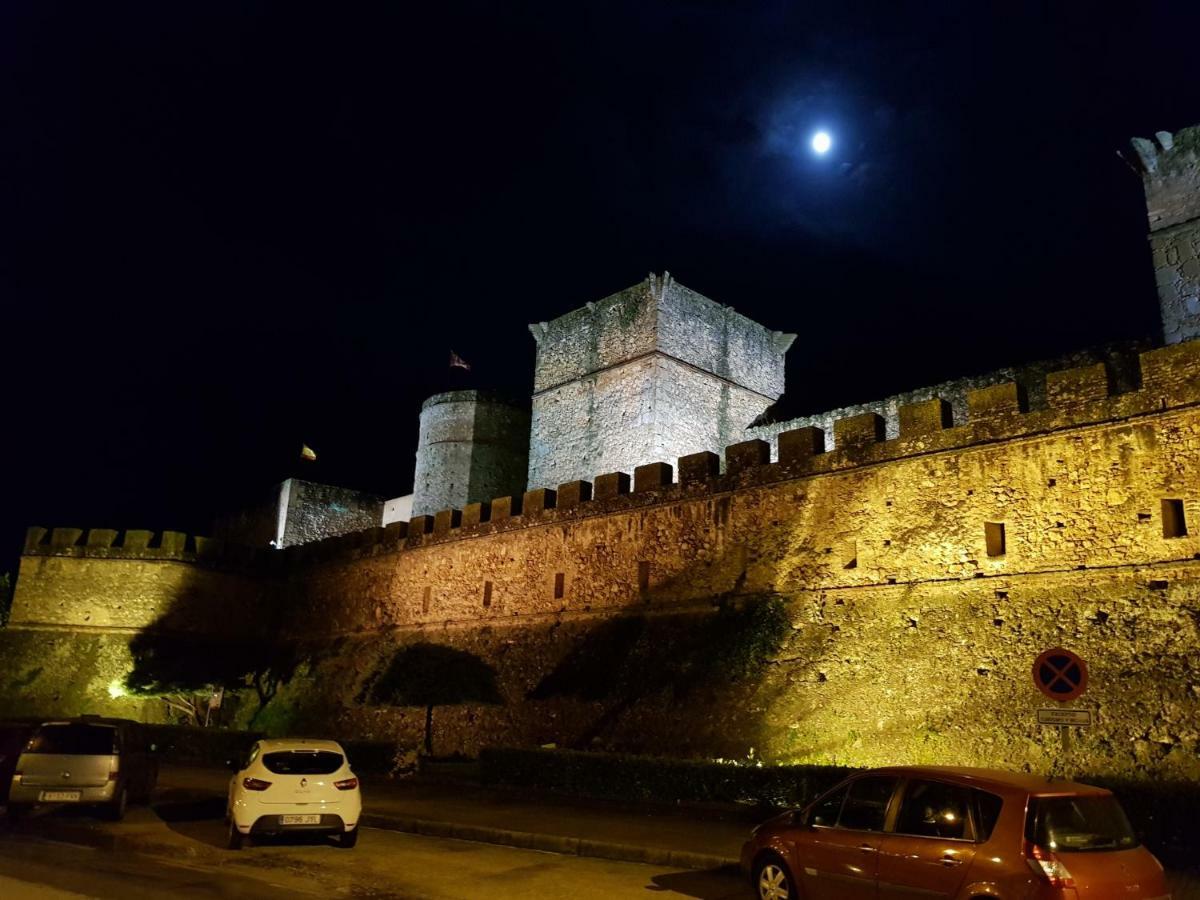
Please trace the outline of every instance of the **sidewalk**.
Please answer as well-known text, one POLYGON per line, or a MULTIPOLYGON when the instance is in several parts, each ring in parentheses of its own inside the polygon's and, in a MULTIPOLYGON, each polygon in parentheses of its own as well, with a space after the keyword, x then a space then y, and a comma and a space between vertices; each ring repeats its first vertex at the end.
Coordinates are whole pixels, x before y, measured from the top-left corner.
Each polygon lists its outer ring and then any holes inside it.
MULTIPOLYGON (((741 846, 760 817, 735 807, 724 809, 654 809, 613 802, 581 800, 482 787, 472 784, 413 779, 395 780, 363 778, 364 825, 419 834, 477 841, 575 855, 698 869, 737 865, 741 846)), ((196 796, 225 796, 229 775, 224 770, 163 765, 159 779, 159 792, 178 792, 196 796)))

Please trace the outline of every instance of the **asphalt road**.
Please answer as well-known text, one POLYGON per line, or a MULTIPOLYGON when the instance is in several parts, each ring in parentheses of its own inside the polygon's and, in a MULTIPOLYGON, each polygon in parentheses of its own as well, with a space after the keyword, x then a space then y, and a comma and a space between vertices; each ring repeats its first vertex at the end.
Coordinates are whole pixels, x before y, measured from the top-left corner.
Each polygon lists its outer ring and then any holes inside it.
MULTIPOLYGON (((365 828, 355 850, 343 850, 317 838, 251 846, 239 852, 218 850, 224 828, 219 820, 190 821, 186 827, 188 841, 202 840, 211 850, 192 857, 170 850, 183 837, 176 823, 163 822, 147 810, 134 821, 115 828, 130 828, 150 842, 158 841, 154 855, 124 850, 99 850, 54 839, 53 822, 0 833, 0 896, 17 900, 74 900, 79 897, 120 898, 244 898, 262 900, 289 897, 411 898, 571 898, 575 900, 610 900, 627 897, 700 898, 704 900, 743 900, 752 895, 741 879, 727 873, 683 871, 631 863, 584 858, 365 828)), ((64 821, 64 826, 79 827, 80 821, 64 821)))

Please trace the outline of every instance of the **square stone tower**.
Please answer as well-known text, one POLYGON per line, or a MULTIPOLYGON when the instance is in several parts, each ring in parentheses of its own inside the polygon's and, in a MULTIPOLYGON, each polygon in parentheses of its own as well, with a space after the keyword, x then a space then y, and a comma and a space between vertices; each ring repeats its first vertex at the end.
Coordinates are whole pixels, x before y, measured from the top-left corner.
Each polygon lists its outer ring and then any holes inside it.
POLYGON ((1134 138, 1132 143, 1139 162, 1146 196, 1150 229, 1150 240, 1161 311, 1164 342, 1170 344, 1200 338, 1200 126, 1194 126, 1175 133, 1158 132, 1154 139, 1134 138))
POLYGON ((637 465, 657 461, 674 463, 679 456, 704 450, 719 452, 725 445, 746 439, 744 429, 784 392, 785 353, 796 336, 773 331, 673 281, 668 272, 555 319, 529 326, 538 344, 533 401, 528 476, 528 488, 548 487, 613 471, 632 472, 637 465))

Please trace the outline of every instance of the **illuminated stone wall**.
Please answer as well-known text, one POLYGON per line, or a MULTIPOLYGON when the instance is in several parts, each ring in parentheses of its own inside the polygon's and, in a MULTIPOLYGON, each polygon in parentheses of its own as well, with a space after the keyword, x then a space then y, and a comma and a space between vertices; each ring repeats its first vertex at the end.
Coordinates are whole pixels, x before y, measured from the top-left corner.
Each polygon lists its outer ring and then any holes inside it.
POLYGON ((290 478, 272 488, 267 495, 247 508, 219 518, 214 524, 214 534, 219 540, 260 548, 272 547, 281 548, 332 537, 379 525, 382 519, 384 502, 382 497, 352 489, 294 478, 290 478))
POLYGON ((637 465, 700 450, 716 450, 744 436, 744 429, 784 391, 784 355, 794 336, 777 333, 683 286, 664 274, 548 322, 529 326, 538 343, 527 483, 530 488, 549 488, 605 471, 632 471, 637 465))
POLYGON ((234 621, 233 617, 264 602, 270 581, 246 573, 258 555, 248 549, 174 532, 94 530, 30 528, 19 570, 10 618, 10 628, 70 629, 130 635, 147 626, 164 624, 179 631, 222 629, 234 621))
MULTIPOLYGON (((273 727, 417 741, 421 711, 379 708, 363 692, 397 646, 422 641, 451 644, 496 667, 505 704, 440 710, 435 715, 437 752, 474 751, 484 744, 558 742, 660 753, 859 763, 929 761, 1045 768, 1058 739, 1032 723, 1040 699, 1029 681, 1033 657, 1048 646, 1066 644, 1092 661, 1092 685, 1081 705, 1097 710, 1099 721, 1077 748, 1079 769, 1196 777, 1200 701, 1200 341, 1142 354, 1139 390, 1116 393, 1102 364, 1049 374, 1044 409, 1022 414, 1015 385, 1000 383, 967 393, 967 420, 949 429, 938 399, 900 407, 898 437, 885 440, 882 420, 870 413, 836 421, 832 451, 814 428, 781 433, 775 463, 765 442, 729 446, 722 475, 712 453, 677 459, 678 478, 664 465, 640 468, 631 488, 611 474, 553 492, 528 491, 518 516, 504 499, 468 506, 457 516, 425 517, 251 559, 261 588, 287 607, 295 638, 317 643, 310 666, 273 702, 273 727), (609 697, 598 691, 531 699, 545 679, 613 622, 644 619, 662 630, 662 659, 669 662, 716 606, 765 598, 783 601, 789 625, 767 668, 752 678, 707 684, 684 696, 668 691, 609 697)), ((18 584, 18 628, 47 619, 57 596, 91 596, 89 611, 102 599, 89 585, 100 582, 110 604, 123 604, 143 575, 100 573, 123 562, 87 548, 80 533, 33 534, 18 584), (57 585, 77 571, 78 589, 57 585), (37 591, 22 584, 36 570, 37 591)), ((231 590, 215 581, 179 604, 180 622, 211 605, 210 592, 231 590)), ((213 579, 243 577, 197 555, 194 567, 213 579)))
POLYGON ((465 390, 433 395, 422 404, 412 499, 412 514, 426 515, 503 495, 520 494, 524 489, 526 473, 530 416, 528 406, 487 391, 465 390))
POLYGON ((1151 235, 1150 241, 1160 302, 1164 339, 1168 344, 1200 337, 1200 164, 1200 125, 1174 133, 1158 132, 1154 139, 1134 139, 1133 145, 1142 170, 1151 235))

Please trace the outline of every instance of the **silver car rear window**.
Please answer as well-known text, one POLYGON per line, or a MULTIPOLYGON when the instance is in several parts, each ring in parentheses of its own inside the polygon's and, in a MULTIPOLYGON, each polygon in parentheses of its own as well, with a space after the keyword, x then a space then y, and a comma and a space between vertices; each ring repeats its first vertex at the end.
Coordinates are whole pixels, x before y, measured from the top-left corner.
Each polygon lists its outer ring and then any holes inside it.
POLYGON ((26 747, 25 752, 35 754, 78 755, 111 755, 117 752, 116 743, 116 729, 110 726, 70 723, 41 725, 36 731, 26 747))
POLYGON ((263 764, 271 773, 289 775, 313 775, 332 774, 342 766, 343 756, 337 752, 321 750, 288 750, 269 752, 263 755, 263 764))

